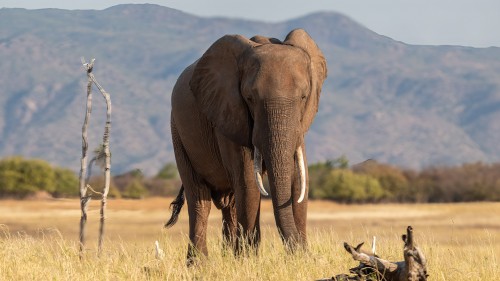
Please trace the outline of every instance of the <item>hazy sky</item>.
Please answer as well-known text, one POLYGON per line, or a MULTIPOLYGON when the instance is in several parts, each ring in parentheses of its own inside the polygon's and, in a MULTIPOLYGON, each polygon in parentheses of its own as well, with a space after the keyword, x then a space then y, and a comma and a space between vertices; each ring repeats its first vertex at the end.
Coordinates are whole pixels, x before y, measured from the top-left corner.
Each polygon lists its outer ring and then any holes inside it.
MULTIPOLYGON (((317 11, 337 11, 346 15, 377 33, 388 36, 396 40, 412 44, 451 45, 460 45, 480 47, 500 46, 500 0, 257 0, 249 1, 227 0, 169 0, 159 1, 151 0, 146 3, 153 3, 181 10, 188 13, 204 16, 217 16, 232 17, 275 22, 297 17, 317 11)), ((126 3, 145 3, 138 1, 102 0, 0 0, 0 7, 15 7, 32 9, 47 8, 76 9, 104 9, 117 4, 126 3)))

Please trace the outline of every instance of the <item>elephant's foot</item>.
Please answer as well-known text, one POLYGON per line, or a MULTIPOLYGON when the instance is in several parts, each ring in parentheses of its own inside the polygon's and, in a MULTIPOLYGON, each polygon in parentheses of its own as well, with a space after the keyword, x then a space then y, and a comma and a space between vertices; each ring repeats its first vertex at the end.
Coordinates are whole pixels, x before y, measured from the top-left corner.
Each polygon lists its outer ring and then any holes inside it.
POLYGON ((236 256, 242 256, 257 255, 260 242, 260 230, 256 229, 253 231, 248 231, 246 232, 241 229, 239 229, 237 237, 237 242, 236 240, 234 251, 236 256), (245 232, 247 234, 241 234, 245 232))
POLYGON ((299 252, 306 252, 308 251, 307 242, 305 238, 300 236, 299 237, 295 237, 287 238, 282 237, 282 241, 285 247, 287 253, 292 254, 299 252))
POLYGON ((194 246, 191 243, 188 247, 188 250, 186 260, 186 266, 189 267, 195 266, 201 264, 208 254, 200 251, 194 246))

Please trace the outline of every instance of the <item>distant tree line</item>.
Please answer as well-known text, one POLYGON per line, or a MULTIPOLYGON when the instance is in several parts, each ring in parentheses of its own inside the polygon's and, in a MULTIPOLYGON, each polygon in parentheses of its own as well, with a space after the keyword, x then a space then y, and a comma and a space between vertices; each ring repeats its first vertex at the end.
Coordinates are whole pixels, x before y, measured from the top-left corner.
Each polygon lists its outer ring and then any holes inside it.
POLYGON ((344 203, 369 203, 392 202, 427 202, 432 203, 482 201, 500 201, 500 163, 488 164, 480 162, 451 167, 443 166, 428 167, 420 171, 399 168, 391 165, 380 163, 374 160, 369 160, 349 168, 347 159, 343 156, 335 160, 309 165, 310 188, 309 193, 310 199, 323 199, 332 200, 344 203))
MULTIPOLYGON (((77 175, 71 170, 53 166, 43 160, 35 159, 25 159, 21 157, 11 157, 0 160, 0 198, 24 198, 41 192, 46 193, 55 198, 66 197, 79 197, 79 183, 77 175)), ((140 170, 135 170, 119 175, 112 177, 110 187, 109 198, 123 198, 140 199, 149 196, 172 196, 176 195, 180 187, 180 181, 175 164, 167 164, 153 177, 145 177, 140 170)), ((89 183, 93 190, 101 192, 104 186, 104 177, 101 175, 90 177, 89 183)))
MULTIPOLYGON (((419 171, 404 169, 370 160, 350 167, 348 161, 344 156, 334 160, 309 165, 310 190, 308 195, 312 199, 323 199, 346 203, 423 202, 437 203, 442 202, 494 201, 500 201, 500 163, 486 164, 481 162, 450 167, 444 166, 429 167, 419 171)), ((43 160, 12 157, 0 160, 0 197, 23 198, 38 192, 45 192, 54 197, 78 197, 78 177, 72 170, 52 166, 43 160)), ((170 163, 163 166, 157 174, 148 178, 139 170, 134 170, 112 177, 109 198, 124 198, 139 199, 151 196, 176 196, 181 183, 175 164, 170 163)), ((95 191, 101 191, 104 184, 103 176, 93 176, 89 183, 95 191)))

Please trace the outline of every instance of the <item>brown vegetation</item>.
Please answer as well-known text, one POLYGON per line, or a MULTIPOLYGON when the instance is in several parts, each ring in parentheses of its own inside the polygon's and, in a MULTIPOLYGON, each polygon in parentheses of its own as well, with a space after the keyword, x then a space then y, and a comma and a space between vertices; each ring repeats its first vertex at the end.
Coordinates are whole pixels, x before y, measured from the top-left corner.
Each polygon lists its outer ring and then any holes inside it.
POLYGON ((409 170, 377 162, 373 160, 368 160, 349 169, 346 164, 337 164, 347 161, 341 157, 337 160, 314 164, 309 167, 311 184, 310 193, 310 198, 317 199, 327 199, 347 203, 410 202, 431 203, 485 201, 500 201, 500 163, 488 164, 479 162, 452 167, 442 166, 437 166, 426 168, 420 171, 409 170))

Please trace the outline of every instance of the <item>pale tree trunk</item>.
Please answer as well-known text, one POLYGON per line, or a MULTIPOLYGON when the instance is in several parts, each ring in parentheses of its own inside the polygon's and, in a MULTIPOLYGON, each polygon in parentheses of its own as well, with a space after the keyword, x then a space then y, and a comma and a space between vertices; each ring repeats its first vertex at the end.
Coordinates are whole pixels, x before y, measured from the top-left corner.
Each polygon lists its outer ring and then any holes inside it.
MULTIPOLYGON (((104 171, 105 184, 103 189, 101 201, 100 216, 99 238, 98 247, 98 253, 101 254, 102 249, 105 225, 107 200, 107 196, 109 192, 110 182, 111 155, 109 145, 109 140, 111 125, 111 101, 110 96, 96 80, 92 72, 93 66, 95 59, 92 60, 90 64, 86 64, 82 57, 82 64, 87 68, 88 84, 87 88, 89 97, 91 97, 90 91, 92 83, 94 83, 105 99, 107 107, 106 120, 103 137, 103 145, 102 143, 105 158, 104 171)), ((83 224, 81 223, 80 239, 82 250, 84 243, 84 228, 87 217, 86 212, 86 205, 89 199, 83 200, 82 198, 90 198, 89 196, 85 196, 87 189, 87 183, 85 180, 82 184, 82 179, 85 179, 86 172, 85 168, 86 160, 86 155, 88 147, 86 133, 88 118, 90 115, 90 111, 87 103, 87 113, 84 125, 85 136, 84 139, 84 145, 82 145, 82 150, 85 146, 85 152, 82 152, 82 171, 80 177, 80 192, 81 200, 86 203, 82 206, 82 214, 83 224), (84 184, 84 190, 82 187, 84 184)))
POLYGON ((110 95, 94 80, 95 83, 101 92, 106 101, 107 109, 107 116, 106 123, 103 136, 103 145, 105 157, 104 175, 105 179, 105 184, 104 189, 102 194, 100 215, 101 215, 100 219, 99 238, 98 250, 99 254, 102 252, 102 247, 104 234, 105 218, 105 214, 107 203, 107 196, 109 192, 110 184, 110 179, 111 157, 109 145, 109 140, 111 125, 111 102, 110 95))
MULTIPOLYGON (((91 91, 92 85, 92 78, 88 75, 87 92, 86 114, 82 128, 82 147, 81 168, 79 178, 79 187, 81 215, 80 224, 79 240, 80 242, 80 257, 81 259, 84 251, 85 243, 85 228, 87 219, 87 215, 88 203, 90 199, 90 196, 87 196, 87 157, 88 145, 87 130, 92 108, 92 95, 91 91)), ((94 60, 93 60, 87 65, 82 58, 82 62, 88 73, 92 71, 94 60)))

